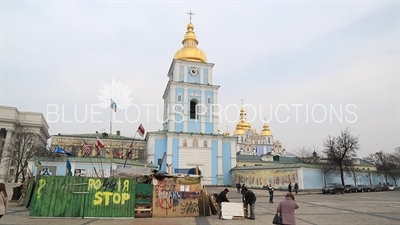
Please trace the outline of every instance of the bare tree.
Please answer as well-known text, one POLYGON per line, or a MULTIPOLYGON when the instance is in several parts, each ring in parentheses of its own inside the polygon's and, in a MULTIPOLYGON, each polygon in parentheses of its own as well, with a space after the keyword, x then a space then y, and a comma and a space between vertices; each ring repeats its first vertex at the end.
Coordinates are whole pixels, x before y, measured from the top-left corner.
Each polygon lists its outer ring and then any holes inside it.
POLYGON ((310 164, 319 164, 321 159, 323 155, 322 152, 321 152, 317 150, 313 150, 311 147, 304 146, 297 148, 291 152, 292 156, 293 154, 300 162, 310 164))
POLYGON ((393 180, 395 185, 396 183, 397 185, 397 180, 400 179, 400 147, 396 147, 393 153, 391 154, 389 154, 389 169, 388 174, 393 180))
POLYGON ((380 151, 373 154, 370 154, 368 157, 369 160, 372 161, 377 168, 377 170, 383 172, 384 174, 385 180, 387 184, 388 182, 388 177, 391 169, 393 169, 393 167, 391 161, 391 155, 382 151, 380 151))
POLYGON ((325 171, 329 171, 335 173, 339 173, 342 181, 342 185, 344 185, 344 180, 345 172, 347 172, 355 165, 353 160, 357 155, 357 151, 360 147, 358 137, 353 136, 350 132, 348 128, 341 131, 341 134, 336 137, 329 136, 323 143, 324 148, 325 148, 323 152, 326 156, 326 160, 323 165, 325 171))
POLYGON ((22 175, 22 180, 26 179, 25 178, 25 174, 24 172, 27 168, 28 164, 27 160, 35 156, 40 155, 47 150, 43 144, 43 140, 42 142, 39 134, 32 132, 28 130, 23 130, 22 132, 18 133, 15 142, 11 142, 11 143, 5 146, 5 157, 11 161, 16 168, 15 173, 15 178, 14 182, 18 182, 19 177, 22 175))
POLYGON ((349 169, 348 174, 351 176, 354 182, 354 185, 357 186, 357 181, 361 174, 362 174, 360 170, 358 168, 352 167, 350 168, 349 169))

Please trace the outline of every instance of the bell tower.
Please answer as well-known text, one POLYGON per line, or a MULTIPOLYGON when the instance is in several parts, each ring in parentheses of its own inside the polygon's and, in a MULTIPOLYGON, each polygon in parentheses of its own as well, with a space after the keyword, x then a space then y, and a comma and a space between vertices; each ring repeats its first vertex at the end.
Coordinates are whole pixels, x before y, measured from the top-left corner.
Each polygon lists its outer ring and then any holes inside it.
POLYGON ((197 47, 199 43, 196 35, 194 31, 194 26, 191 22, 191 17, 193 13, 189 11, 190 20, 182 42, 182 46, 175 54, 168 73, 169 80, 163 95, 164 103, 164 117, 163 130, 171 132, 183 132, 209 134, 218 133, 218 116, 216 112, 218 112, 218 90, 220 86, 213 84, 213 75, 212 71, 214 64, 207 62, 207 58, 204 52, 197 47))

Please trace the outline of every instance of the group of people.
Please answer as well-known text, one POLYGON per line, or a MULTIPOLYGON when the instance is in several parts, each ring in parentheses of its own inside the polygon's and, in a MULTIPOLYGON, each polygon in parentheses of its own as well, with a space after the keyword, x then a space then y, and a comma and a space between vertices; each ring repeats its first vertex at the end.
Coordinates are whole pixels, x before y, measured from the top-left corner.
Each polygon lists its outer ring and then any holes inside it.
MULTIPOLYGON (((276 213, 281 216, 282 220, 282 225, 295 225, 295 215, 294 211, 300 207, 295 201, 295 197, 292 192, 292 186, 291 181, 288 186, 288 192, 285 196, 284 200, 279 203, 276 209, 276 213)), ((255 220, 255 207, 256 197, 253 191, 249 190, 244 184, 236 183, 237 193, 242 193, 242 200, 245 205, 250 205, 250 215, 248 219, 255 220)), ((222 202, 229 202, 226 194, 230 191, 226 188, 217 196, 216 201, 220 210, 219 219, 223 219, 222 216, 222 202)), ((269 203, 273 203, 274 194, 275 188, 270 184, 266 187, 269 192, 269 203)), ((297 195, 299 189, 297 181, 294 186, 294 190, 297 195)))

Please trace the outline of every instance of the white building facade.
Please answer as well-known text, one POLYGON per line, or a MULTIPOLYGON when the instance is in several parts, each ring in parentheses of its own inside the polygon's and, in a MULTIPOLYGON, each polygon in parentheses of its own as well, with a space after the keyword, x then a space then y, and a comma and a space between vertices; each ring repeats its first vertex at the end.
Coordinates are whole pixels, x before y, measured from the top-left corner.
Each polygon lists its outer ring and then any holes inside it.
POLYGON ((40 144, 45 150, 47 143, 47 141, 50 137, 48 130, 49 128, 47 122, 42 113, 30 112, 20 112, 17 108, 13 107, 5 106, 0 106, 0 154, 1 158, 0 165, 0 182, 10 182, 14 181, 16 170, 14 162, 6 157, 7 153, 6 151, 7 146, 12 144, 16 142, 20 133, 29 131, 33 133, 38 134, 40 144))

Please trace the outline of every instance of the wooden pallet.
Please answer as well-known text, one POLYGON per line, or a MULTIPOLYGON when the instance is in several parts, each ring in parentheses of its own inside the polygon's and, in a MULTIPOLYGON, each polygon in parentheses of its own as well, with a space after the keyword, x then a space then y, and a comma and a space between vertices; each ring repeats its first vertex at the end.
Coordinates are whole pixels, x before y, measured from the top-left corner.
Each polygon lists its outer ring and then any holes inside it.
POLYGON ((136 204, 135 207, 135 218, 148 218, 152 217, 152 206, 150 205, 140 205, 136 204))

